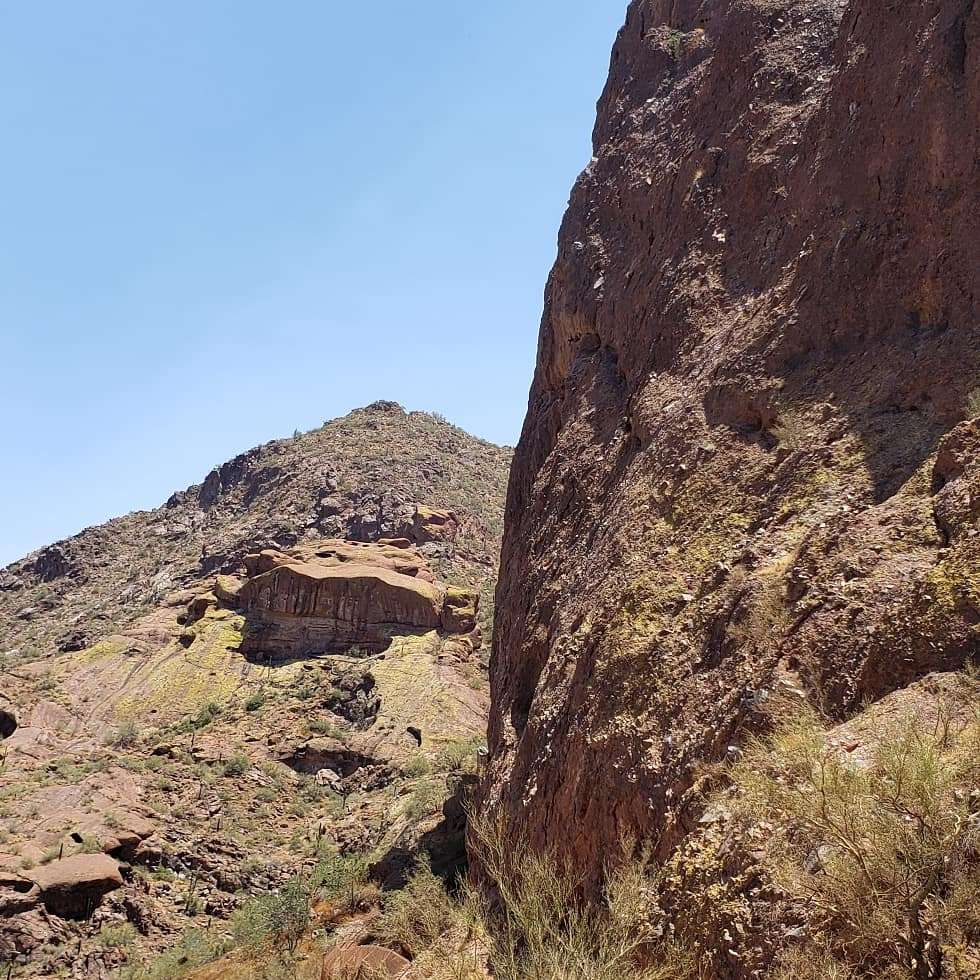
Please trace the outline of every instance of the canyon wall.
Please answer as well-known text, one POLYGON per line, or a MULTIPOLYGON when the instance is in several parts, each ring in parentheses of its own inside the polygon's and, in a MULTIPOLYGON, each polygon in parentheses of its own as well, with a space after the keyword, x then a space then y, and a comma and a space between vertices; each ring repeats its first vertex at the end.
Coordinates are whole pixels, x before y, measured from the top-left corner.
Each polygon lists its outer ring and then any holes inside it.
POLYGON ((489 758, 481 802, 535 847, 560 849, 594 888, 623 835, 649 842, 656 857, 666 860, 699 820, 704 803, 692 789, 700 764, 731 755, 778 688, 799 691, 835 720, 936 670, 958 668, 980 652, 980 359, 977 136, 980 119, 980 13, 972 0, 909 3, 763 0, 634 0, 613 50, 609 80, 598 106, 593 158, 574 187, 549 282, 529 409, 510 480, 494 635, 489 758))

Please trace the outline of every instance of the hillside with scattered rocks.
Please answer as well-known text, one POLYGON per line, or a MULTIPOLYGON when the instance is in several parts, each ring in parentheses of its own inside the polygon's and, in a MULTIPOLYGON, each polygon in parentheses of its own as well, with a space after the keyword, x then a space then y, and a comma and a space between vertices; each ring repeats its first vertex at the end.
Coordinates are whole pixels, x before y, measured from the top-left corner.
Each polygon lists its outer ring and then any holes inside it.
POLYGON ((243 453, 155 511, 132 514, 43 549, 0 572, 0 678, 0 960, 18 976, 102 977, 112 970, 145 970, 191 935, 223 943, 233 915, 256 896, 272 894, 319 867, 363 866, 377 886, 397 885, 420 855, 448 876, 464 862, 461 787, 472 777, 488 711, 485 636, 495 576, 509 451, 474 438, 439 418, 382 401, 306 433, 243 453))

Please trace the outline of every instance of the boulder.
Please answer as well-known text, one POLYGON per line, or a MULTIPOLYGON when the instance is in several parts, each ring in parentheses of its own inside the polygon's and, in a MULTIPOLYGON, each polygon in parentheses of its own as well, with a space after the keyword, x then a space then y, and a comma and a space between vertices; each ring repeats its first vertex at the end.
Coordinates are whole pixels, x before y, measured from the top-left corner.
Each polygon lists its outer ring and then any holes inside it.
POLYGON ((40 895, 40 890, 34 882, 27 878, 12 871, 0 868, 0 919, 25 912, 36 906, 40 895))
POLYGON ((218 600, 225 606, 231 608, 237 608, 240 592, 243 584, 240 579, 229 575, 218 575, 215 581, 214 593, 218 600))
POLYGON ((476 619, 479 603, 479 596, 473 591, 457 587, 449 587, 445 594, 441 616, 441 624, 444 631, 448 633, 458 634, 472 632, 476 627, 476 619))
POLYGON ((395 978, 404 976, 410 966, 410 961, 393 951, 383 947, 372 945, 339 947, 328 952, 324 959, 321 980, 339 980, 339 978, 364 977, 364 978, 387 977, 395 978))
POLYGON ((405 534, 420 545, 432 542, 454 541, 459 532, 459 522, 453 511, 434 508, 419 504, 416 508, 412 520, 411 526, 404 528, 405 534))
POLYGON ((133 859, 143 841, 153 835, 156 829, 153 823, 140 815, 133 813, 113 813, 113 828, 111 833, 102 840, 103 851, 107 854, 114 855, 128 861, 133 859))
POLYGON ((189 624, 193 624, 205 616, 209 610, 217 608, 218 604, 218 597, 214 592, 208 591, 195 596, 190 601, 187 608, 186 621, 189 624))
POLYGON ((104 854, 81 854, 51 862, 26 872, 23 876, 32 882, 40 889, 40 900, 48 911, 62 918, 71 919, 87 919, 99 904, 104 895, 122 886, 123 882, 118 863, 104 854))

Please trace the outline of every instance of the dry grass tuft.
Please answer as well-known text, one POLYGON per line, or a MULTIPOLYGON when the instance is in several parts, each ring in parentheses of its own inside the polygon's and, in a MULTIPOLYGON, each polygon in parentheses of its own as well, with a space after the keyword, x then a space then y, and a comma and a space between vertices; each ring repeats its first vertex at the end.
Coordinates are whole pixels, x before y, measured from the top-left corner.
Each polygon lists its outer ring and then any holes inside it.
POLYGON ((794 714, 785 716, 770 736, 752 742, 732 773, 742 817, 771 826, 775 882, 810 908, 813 927, 803 950, 783 962, 782 980, 807 980, 811 977, 902 976, 922 980, 957 975, 955 964, 969 956, 980 937, 980 693, 974 680, 966 679, 956 697, 945 697, 931 723, 910 716, 903 730, 877 731, 869 755, 857 758, 828 742, 818 716, 797 705, 794 714))

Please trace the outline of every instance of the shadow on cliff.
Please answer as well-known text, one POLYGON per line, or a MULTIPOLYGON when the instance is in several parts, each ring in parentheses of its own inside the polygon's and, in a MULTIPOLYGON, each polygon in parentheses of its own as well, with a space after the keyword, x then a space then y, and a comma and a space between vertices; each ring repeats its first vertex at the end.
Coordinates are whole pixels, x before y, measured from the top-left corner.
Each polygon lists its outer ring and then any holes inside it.
POLYGON ((941 437, 965 417, 969 398, 980 382, 980 330, 973 326, 955 328, 949 323, 923 324, 910 312, 901 323, 873 336, 857 331, 844 335, 833 330, 821 341, 802 330, 787 331, 770 357, 770 370, 784 381, 780 400, 791 405, 824 405, 831 443, 852 433, 861 445, 861 463, 866 467, 876 503, 882 503, 897 493, 933 453, 941 437))

